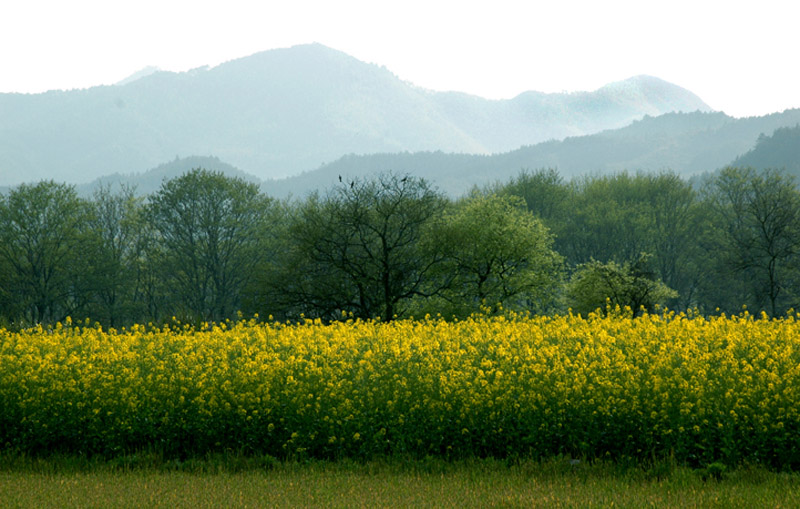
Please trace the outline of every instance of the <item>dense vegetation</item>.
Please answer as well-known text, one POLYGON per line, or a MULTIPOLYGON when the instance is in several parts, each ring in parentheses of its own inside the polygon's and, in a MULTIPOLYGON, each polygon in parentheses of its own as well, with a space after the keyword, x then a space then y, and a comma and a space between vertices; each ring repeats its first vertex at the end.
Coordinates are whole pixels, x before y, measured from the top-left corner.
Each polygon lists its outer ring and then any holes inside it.
POLYGON ((696 187, 671 173, 594 176, 566 181, 553 170, 523 171, 513 179, 452 200, 414 176, 385 173, 370 179, 342 180, 323 194, 283 203, 264 195, 255 183, 198 168, 161 184, 157 191, 141 198, 130 188, 102 188, 85 200, 70 186, 49 181, 15 187, 0 199, 0 376, 0 448, 15 461, 30 455, 59 453, 117 458, 147 454, 180 459, 230 453, 251 458, 333 459, 522 457, 529 458, 576 457, 625 463, 668 462, 724 471, 727 466, 754 464, 780 469, 800 468, 797 315, 791 310, 800 298, 800 196, 792 176, 779 171, 728 167, 696 187), (684 315, 662 310, 661 306, 691 310, 684 315))
POLYGON ((715 175, 699 190, 672 173, 598 175, 565 182, 555 170, 524 171, 511 180, 452 201, 420 179, 407 175, 384 174, 370 179, 342 181, 326 192, 300 200, 280 202, 265 196, 254 183, 199 169, 164 182, 159 190, 141 199, 130 188, 114 193, 103 187, 89 199, 79 197, 72 186, 50 182, 17 186, 0 199, 0 319, 11 327, 62 322, 68 317, 88 317, 110 327, 150 322, 163 323, 174 317, 193 323, 237 318, 237 312, 294 320, 305 318, 337 319, 344 315, 365 319, 433 315, 465 317, 477 311, 579 312, 585 314, 606 304, 628 306, 636 313, 660 305, 709 313, 739 313, 744 306, 776 317, 797 306, 800 295, 800 198, 792 177, 775 170, 758 171, 730 167, 715 175))
POLYGON ((754 320, 752 316, 703 318, 672 314, 631 317, 615 312, 605 316, 528 317, 524 316, 477 317, 455 322, 439 320, 349 321, 326 325, 317 320, 295 325, 249 321, 191 328, 178 322, 162 328, 136 326, 126 331, 104 331, 90 324, 57 324, 52 331, 39 327, 15 333, 0 330, 0 408, 0 445, 25 453, 53 452, 112 455, 146 451, 184 458, 213 452, 239 451, 249 455, 296 458, 487 457, 551 458, 555 456, 642 461, 664 459, 695 466, 752 463, 783 469, 800 467, 800 332, 796 316, 773 320, 754 320))

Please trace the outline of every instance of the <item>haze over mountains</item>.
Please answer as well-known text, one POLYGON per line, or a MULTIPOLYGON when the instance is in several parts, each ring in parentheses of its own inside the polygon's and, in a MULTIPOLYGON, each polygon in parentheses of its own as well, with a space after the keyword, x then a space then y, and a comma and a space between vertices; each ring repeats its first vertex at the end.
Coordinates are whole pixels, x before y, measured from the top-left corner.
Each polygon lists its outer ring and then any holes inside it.
POLYGON ((654 117, 646 117, 623 128, 604 131, 596 134, 541 143, 494 155, 449 154, 440 152, 350 155, 312 171, 287 179, 265 182, 264 190, 276 196, 296 196, 336 184, 339 174, 349 178, 361 177, 383 171, 409 173, 435 182, 441 190, 455 196, 465 193, 472 188, 510 179, 524 169, 556 168, 565 179, 586 174, 669 170, 688 178, 733 164, 747 166, 784 168, 800 177, 800 128, 784 127, 800 125, 800 110, 788 110, 783 113, 737 120, 719 112, 672 113, 654 117))
POLYGON ((40 94, 0 94, 0 186, 46 179, 82 184, 107 175, 140 173, 181 157, 211 155, 262 180, 308 173, 347 154, 367 154, 436 151, 460 154, 501 154, 546 141, 577 137, 626 126, 646 115, 654 117, 671 112, 711 111, 709 107, 691 92, 656 78, 641 75, 591 92, 564 94, 524 93, 510 100, 489 100, 461 93, 428 91, 403 81, 384 68, 359 61, 343 53, 317 44, 263 52, 214 67, 180 73, 146 70, 116 85, 40 94))

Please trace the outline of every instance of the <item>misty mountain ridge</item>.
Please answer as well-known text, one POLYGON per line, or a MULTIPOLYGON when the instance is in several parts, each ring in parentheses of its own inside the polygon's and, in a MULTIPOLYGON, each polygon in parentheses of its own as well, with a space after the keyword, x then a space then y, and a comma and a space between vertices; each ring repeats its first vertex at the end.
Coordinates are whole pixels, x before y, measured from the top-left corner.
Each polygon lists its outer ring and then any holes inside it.
POLYGON ((265 182, 262 189, 277 197, 298 196, 337 185, 339 174, 349 179, 366 177, 384 171, 406 173, 427 179, 451 196, 462 195, 475 186, 479 187, 507 181, 524 169, 554 168, 566 179, 589 174, 609 174, 624 171, 670 171, 687 178, 714 171, 728 165, 746 165, 758 168, 771 167, 786 168, 789 172, 800 163, 800 128, 786 128, 800 123, 800 108, 766 116, 737 119, 718 112, 671 113, 655 117, 648 116, 625 127, 588 135, 544 142, 504 153, 489 155, 456 154, 440 152, 396 153, 361 155, 352 154, 299 176, 265 182), (782 156, 776 159, 776 145, 783 147, 782 156))
POLYGON ((158 72, 162 72, 161 68, 154 66, 146 66, 123 79, 115 83, 114 85, 119 86, 123 86, 155 73, 158 72))
MULTIPOLYGON (((473 188, 506 181, 524 169, 555 168, 566 180, 589 174, 609 174, 624 171, 672 171, 686 178, 703 180, 727 165, 784 169, 800 179, 800 110, 788 110, 782 113, 742 119, 731 118, 722 113, 676 113, 644 118, 624 128, 558 141, 549 141, 500 154, 486 155, 447 153, 441 151, 407 152, 364 155, 351 154, 313 170, 290 178, 266 180, 261 184, 264 192, 277 198, 294 197, 301 198, 310 192, 321 191, 339 184, 340 174, 346 180, 369 177, 381 172, 406 173, 427 179, 442 191, 453 197, 461 195, 473 188)), ((158 189, 163 181, 177 177, 191 169, 203 168, 253 182, 260 179, 214 157, 199 157, 176 158, 142 174, 108 176, 77 188, 81 194, 87 195, 100 185, 135 185, 139 194, 148 194, 158 189)))
POLYGON ((457 92, 434 92, 406 83, 383 67, 363 62, 317 43, 263 52, 208 68, 203 67, 180 73, 145 69, 114 85, 39 94, 0 94, 0 186, 45 179, 82 183, 110 174, 132 174, 172 160, 176 154, 210 154, 263 180, 300 174, 348 154, 432 151, 473 154, 501 153, 544 141, 588 134, 627 125, 634 120, 674 111, 710 111, 709 107, 691 92, 653 77, 641 76, 608 85, 593 92, 563 94, 523 93, 510 100, 490 100, 457 92))
POLYGON ((794 176, 800 181, 800 123, 793 126, 778 128, 770 135, 760 135, 754 148, 738 157, 732 162, 732 166, 760 168, 773 168, 782 169, 794 176))
POLYGON ((102 187, 108 187, 114 193, 124 186, 133 188, 136 195, 143 196, 154 193, 160 189, 163 182, 176 178, 192 170, 200 168, 221 173, 229 177, 236 178, 249 182, 258 184, 262 183, 260 179, 225 162, 214 156, 192 156, 181 158, 176 156, 174 160, 162 164, 145 172, 130 174, 121 174, 117 173, 100 177, 91 182, 77 185, 76 190, 80 195, 88 197, 96 190, 102 187))

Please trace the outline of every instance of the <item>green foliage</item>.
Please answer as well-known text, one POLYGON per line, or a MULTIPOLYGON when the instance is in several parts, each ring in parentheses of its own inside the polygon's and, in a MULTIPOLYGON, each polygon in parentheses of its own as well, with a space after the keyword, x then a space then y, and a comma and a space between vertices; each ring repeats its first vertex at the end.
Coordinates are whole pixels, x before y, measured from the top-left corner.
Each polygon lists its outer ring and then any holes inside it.
POLYGON ((388 322, 404 312, 403 304, 410 299, 425 292, 431 271, 437 260, 420 251, 420 242, 425 224, 443 211, 445 199, 424 180, 387 173, 372 179, 342 182, 323 197, 312 195, 293 210, 286 229, 285 250, 278 263, 271 265, 273 271, 265 276, 263 301, 272 306, 264 311, 276 308, 296 317, 300 314, 328 319, 341 318, 343 312, 362 318, 380 317, 388 322))
POLYGON ((727 467, 724 463, 720 462, 713 462, 707 466, 704 470, 702 475, 704 480, 709 479, 717 481, 721 481, 724 477, 727 472, 727 467))
POLYGON ((89 222, 90 240, 85 248, 92 261, 90 273, 91 299, 87 307, 87 314, 112 327, 119 327, 122 323, 144 318, 144 311, 138 298, 143 286, 143 272, 141 264, 144 257, 143 246, 146 224, 143 217, 144 211, 141 198, 136 198, 134 189, 130 187, 122 187, 118 193, 112 194, 110 186, 103 186, 96 190, 90 203, 90 218, 89 222))
POLYGON ((271 200, 261 195, 257 185, 217 173, 198 169, 166 182, 156 194, 150 197, 147 210, 148 219, 157 235, 154 250, 150 252, 169 291, 177 295, 177 303, 184 306, 184 312, 194 319, 222 320, 241 309, 241 297, 244 287, 266 253, 264 241, 268 236, 271 200))
POLYGON ((68 315, 87 316, 113 327, 144 321, 163 323, 174 315, 193 321, 234 319, 239 311, 287 319, 315 317, 333 320, 352 315, 360 318, 434 315, 465 317, 473 312, 524 311, 547 313, 567 303, 584 312, 607 304, 651 308, 658 302, 672 309, 698 308, 703 312, 738 312, 742 305, 775 316, 800 304, 800 200, 794 179, 782 171, 728 168, 710 178, 701 192, 672 172, 591 176, 565 182, 556 170, 524 170, 506 184, 497 184, 453 202, 412 175, 381 174, 370 178, 338 181, 325 195, 313 194, 303 200, 276 203, 262 194, 256 184, 200 168, 164 182, 157 193, 139 198, 133 188, 101 186, 89 200, 81 199, 71 187, 50 182, 19 186, 0 198, 0 279, 0 320, 13 328, 23 323, 51 323, 68 315), (561 266, 574 275, 568 285, 561 285, 561 266))
POLYGON ((727 292, 712 280, 705 295, 706 300, 728 311, 745 304, 754 309, 766 309, 773 317, 800 304, 800 211, 800 196, 794 178, 784 172, 772 169, 757 171, 753 169, 728 167, 712 180, 705 191, 715 226, 714 235, 707 238, 708 247, 716 254, 709 263, 717 281, 732 274, 735 278, 727 292))
POLYGON ((444 311, 446 316, 455 315, 463 317, 487 307, 494 312, 501 308, 542 312, 552 309, 560 286, 561 257, 552 249, 553 239, 543 223, 526 210, 522 200, 514 197, 486 196, 476 194, 457 203, 431 224, 427 233, 426 242, 427 250, 434 253, 431 258, 440 257, 442 262, 435 267, 442 287, 441 299, 449 304, 444 311))
POLYGON ((572 310, 585 316, 594 311, 618 307, 622 309, 629 308, 635 317, 643 311, 653 311, 657 305, 662 305, 669 299, 677 297, 677 293, 655 278, 655 274, 648 268, 649 256, 642 253, 636 261, 619 264, 613 261, 603 263, 595 260, 578 265, 567 286, 566 293, 567 303, 572 310))
POLYGON ((89 261, 84 255, 88 233, 89 212, 87 203, 79 198, 72 186, 45 181, 33 185, 23 184, 10 191, 8 195, 0 198, 0 267, 4 276, 0 300, 6 303, 6 317, 30 323, 53 322, 82 309, 88 293, 87 278, 89 261))
POLYGON ((699 241, 708 227, 704 219, 707 213, 692 187, 672 172, 630 174, 625 172, 609 176, 589 176, 565 183, 554 170, 540 170, 533 173, 526 171, 499 189, 504 193, 522 197, 530 210, 539 216, 555 235, 554 249, 564 256, 569 266, 574 267, 589 260, 614 261, 619 264, 636 259, 643 251, 652 254, 649 263, 656 276, 678 292, 678 297, 669 300, 669 306, 685 308, 695 305, 696 287, 706 259, 699 241))
POLYGON ((494 187, 493 191, 497 194, 515 196, 523 199, 528 210, 544 222, 551 231, 558 237, 564 228, 566 222, 574 211, 575 200, 572 189, 556 169, 540 169, 535 171, 523 170, 505 184, 494 187))

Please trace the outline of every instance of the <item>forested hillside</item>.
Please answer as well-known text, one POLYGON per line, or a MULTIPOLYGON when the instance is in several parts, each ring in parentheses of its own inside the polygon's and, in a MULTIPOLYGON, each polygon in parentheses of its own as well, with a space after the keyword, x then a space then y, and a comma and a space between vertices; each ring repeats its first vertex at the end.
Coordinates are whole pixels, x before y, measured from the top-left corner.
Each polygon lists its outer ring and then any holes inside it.
MULTIPOLYGON (((523 169, 556 168, 564 177, 574 177, 588 173, 611 174, 622 171, 672 171, 686 178, 722 168, 755 146, 758 140, 771 135, 775 130, 800 123, 800 110, 788 110, 783 113, 751 118, 736 119, 721 113, 677 113, 645 118, 626 127, 585 136, 568 138, 562 141, 550 141, 500 154, 486 155, 450 154, 441 152, 399 153, 367 155, 349 155, 316 170, 291 178, 266 182, 265 191, 275 196, 302 195, 310 191, 334 184, 339 175, 366 177, 382 171, 406 172, 427 179, 452 196, 459 196, 471 188, 509 179, 523 169)), ((800 158, 791 159, 792 141, 785 140, 783 154, 796 163, 800 158)), ((792 136, 790 132, 778 134, 778 142, 792 136)), ((771 146, 764 146, 763 152, 772 152, 771 146)), ((765 166, 781 167, 785 164, 765 166)))
MULTIPOLYGON (((337 183, 339 176, 367 178, 384 171, 402 172, 423 178, 451 197, 460 196, 474 187, 505 181, 524 169, 555 168, 567 178, 586 173, 609 174, 630 169, 634 171, 651 171, 670 170, 687 178, 713 173, 727 165, 759 168, 786 168, 791 174, 800 175, 800 160, 797 124, 800 120, 800 110, 788 110, 780 114, 743 119, 734 119, 720 113, 669 114, 658 117, 648 117, 627 127, 584 137, 569 138, 561 142, 547 142, 496 155, 478 155, 435 152, 407 152, 365 155, 347 155, 334 162, 292 178, 263 181, 262 190, 268 195, 279 198, 290 196, 301 197, 314 190, 322 190, 337 183)), ((172 160, 143 173, 107 175, 77 187, 80 194, 89 194, 100 186, 122 184, 135 187, 138 195, 145 195, 156 191, 164 179, 174 178, 191 169, 200 167, 260 183, 258 178, 214 156, 191 156, 172 160)))
POLYGON ((166 180, 174 179, 196 168, 202 168, 210 171, 222 173, 226 176, 238 178, 251 183, 262 183, 259 179, 213 156, 191 156, 182 158, 177 157, 171 161, 160 165, 143 173, 106 175, 88 183, 76 185, 76 189, 81 196, 87 197, 101 188, 108 188, 113 191, 126 187, 131 188, 137 196, 145 196, 156 192, 166 180))
POLYGON ((750 151, 733 160, 732 165, 759 168, 783 168, 789 173, 800 179, 800 123, 792 127, 777 128, 771 135, 760 135, 755 147, 750 151))

